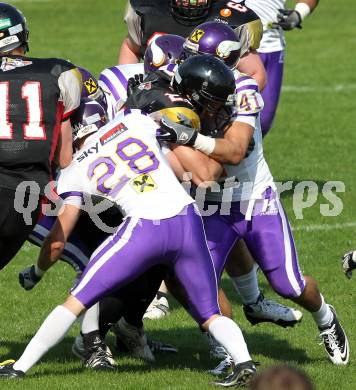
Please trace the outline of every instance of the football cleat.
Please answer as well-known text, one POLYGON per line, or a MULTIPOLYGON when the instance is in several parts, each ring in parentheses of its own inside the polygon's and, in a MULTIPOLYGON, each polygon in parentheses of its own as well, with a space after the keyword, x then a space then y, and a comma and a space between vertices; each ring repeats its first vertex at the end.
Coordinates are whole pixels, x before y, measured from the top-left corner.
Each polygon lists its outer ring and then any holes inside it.
POLYGON ((352 251, 345 254, 342 259, 342 265, 343 271, 348 279, 351 279, 353 270, 356 268, 356 251, 352 251))
MULTIPOLYGON (((81 334, 77 336, 76 336, 75 340, 72 345, 72 353, 81 360, 84 361, 86 360, 87 356, 85 349, 82 335, 81 334)), ((113 357, 113 355, 109 347, 106 344, 106 351, 107 357, 109 361, 112 366, 117 366, 117 364, 113 357)))
POLYGON ((161 352, 166 353, 177 353, 178 351, 178 349, 173 345, 155 340, 147 339, 147 343, 152 353, 157 353, 161 352))
POLYGON ((330 326, 323 328, 319 328, 320 332, 321 330, 320 336, 322 340, 321 345, 324 344, 324 347, 330 359, 334 364, 339 365, 346 365, 349 360, 349 345, 347 337, 345 332, 339 322, 336 315, 335 309, 330 305, 329 306, 333 314, 333 319, 330 326))
POLYGON ((14 360, 7 360, 1 363, 0 364, 0 379, 20 379, 24 377, 25 375, 24 371, 16 370, 13 367, 13 366, 15 362, 14 360))
POLYGON ((249 361, 242 363, 238 364, 234 367, 233 372, 223 379, 222 380, 213 382, 214 385, 222 387, 242 387, 248 385, 256 373, 256 368, 253 361, 249 361))
POLYGON ((156 296, 147 309, 145 315, 144 313, 143 319, 155 320, 160 319, 168 315, 169 315, 169 305, 168 301, 165 297, 161 297, 157 300, 156 296))
POLYGON ((262 292, 257 299, 256 303, 243 306, 244 313, 248 321, 253 325, 264 322, 271 322, 283 327, 292 327, 297 323, 301 322, 303 315, 301 311, 282 305, 272 300, 265 299, 262 292))
POLYGON ((234 365, 232 358, 231 359, 230 355, 226 355, 228 356, 220 362, 214 369, 207 371, 211 374, 217 376, 219 376, 227 373, 234 365))
POLYGON ((84 368, 87 368, 97 370, 114 370, 117 363, 112 364, 108 356, 105 343, 101 341, 99 344, 93 346, 86 351, 86 357, 83 361, 84 368))
POLYGON ((147 338, 143 328, 138 328, 132 325, 128 324, 124 318, 122 317, 117 323, 112 326, 112 330, 122 344, 126 347, 128 351, 132 356, 137 358, 142 359, 148 362, 154 362, 155 358, 147 342, 147 338))
POLYGON ((213 358, 217 359, 224 360, 229 356, 227 352, 223 346, 215 340, 215 338, 208 332, 203 332, 206 336, 208 342, 209 348, 210 357, 213 358))

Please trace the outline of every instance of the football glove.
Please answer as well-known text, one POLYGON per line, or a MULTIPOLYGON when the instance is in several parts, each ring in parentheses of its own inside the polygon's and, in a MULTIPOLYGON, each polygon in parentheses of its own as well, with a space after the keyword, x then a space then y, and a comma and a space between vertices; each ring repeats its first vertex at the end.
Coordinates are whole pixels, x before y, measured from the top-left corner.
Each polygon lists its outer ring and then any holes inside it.
POLYGON ((197 137, 198 133, 196 129, 192 127, 192 123, 186 116, 182 114, 177 114, 178 118, 180 122, 178 123, 170 119, 165 115, 162 116, 160 124, 160 128, 161 132, 157 137, 158 140, 184 145, 193 145, 197 137))
POLYGON ((302 28, 301 24, 302 20, 301 16, 297 10, 293 9, 279 9, 279 13, 277 15, 278 22, 276 23, 272 23, 272 27, 276 28, 277 27, 281 27, 283 30, 287 31, 292 30, 295 28, 302 28))
POLYGON ((135 88, 142 83, 143 83, 144 75, 145 74, 135 74, 134 76, 128 79, 127 90, 127 97, 130 97, 132 94, 135 88))
POLYGON ((26 268, 19 272, 19 282, 22 287, 26 290, 31 290, 41 279, 42 278, 35 274, 35 266, 33 265, 27 268, 26 268))
POLYGON ((345 254, 342 259, 342 265, 343 271, 348 279, 351 279, 353 270, 356 269, 356 251, 352 251, 345 254))

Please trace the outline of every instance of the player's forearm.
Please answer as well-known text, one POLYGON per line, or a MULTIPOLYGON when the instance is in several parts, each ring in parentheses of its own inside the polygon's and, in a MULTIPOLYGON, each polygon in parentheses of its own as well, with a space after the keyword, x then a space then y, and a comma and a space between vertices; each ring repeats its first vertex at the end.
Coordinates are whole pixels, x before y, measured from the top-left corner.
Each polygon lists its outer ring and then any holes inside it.
POLYGON ((139 51, 139 47, 132 42, 132 40, 128 37, 126 37, 121 46, 118 59, 118 63, 119 65, 126 64, 134 64, 139 62, 140 58, 139 51))
POLYGON ((251 51, 242 57, 238 63, 237 68, 240 72, 247 74, 255 79, 258 85, 260 91, 262 91, 265 86, 267 82, 267 75, 263 64, 257 52, 255 51, 251 51))
POLYGON ((217 161, 221 163, 226 163, 235 165, 242 161, 245 157, 248 148, 241 144, 237 143, 232 144, 232 143, 225 139, 217 139, 216 142, 215 147, 213 151, 210 156, 212 158, 217 161))
POLYGON ((55 240, 50 234, 45 240, 42 246, 37 262, 37 267, 43 271, 47 271, 54 264, 59 260, 64 249, 65 245, 65 241, 55 240))

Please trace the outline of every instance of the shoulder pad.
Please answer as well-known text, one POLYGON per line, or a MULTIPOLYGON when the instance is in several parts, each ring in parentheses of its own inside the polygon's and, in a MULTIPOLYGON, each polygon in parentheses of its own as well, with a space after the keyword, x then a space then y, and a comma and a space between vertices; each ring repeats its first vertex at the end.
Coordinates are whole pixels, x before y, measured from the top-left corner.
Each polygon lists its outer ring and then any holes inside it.
POLYGON ((65 72, 69 70, 77 68, 76 67, 76 66, 70 62, 62 59, 54 58, 49 58, 48 61, 51 68, 51 73, 56 76, 59 77, 61 73, 65 72))
POLYGON ((235 9, 227 6, 228 0, 219 0, 214 2, 208 20, 215 20, 227 24, 233 28, 252 22, 259 19, 256 13, 245 5, 245 0, 235 5, 240 5, 242 10, 235 9))

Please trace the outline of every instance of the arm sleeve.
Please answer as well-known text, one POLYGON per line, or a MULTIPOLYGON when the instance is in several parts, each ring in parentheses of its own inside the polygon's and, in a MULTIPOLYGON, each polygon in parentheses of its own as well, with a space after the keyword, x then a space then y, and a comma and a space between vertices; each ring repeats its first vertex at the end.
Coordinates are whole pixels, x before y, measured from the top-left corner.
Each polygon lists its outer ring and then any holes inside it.
POLYGON ((57 187, 57 191, 58 195, 63 199, 64 204, 68 204, 79 207, 83 204, 83 190, 81 184, 81 180, 78 180, 78 175, 75 169, 71 168, 67 168, 62 171, 58 179, 57 187))
POLYGON ((136 45, 141 46, 142 44, 142 35, 141 22, 141 18, 135 11, 132 7, 128 1, 126 12, 124 19, 125 22, 127 26, 128 34, 130 38, 136 45))
POLYGON ((82 87, 82 82, 80 74, 76 68, 69 70, 64 72, 60 75, 58 80, 58 84, 60 91, 60 96, 59 101, 62 101, 64 108, 62 120, 65 120, 79 107, 80 103, 82 87))

